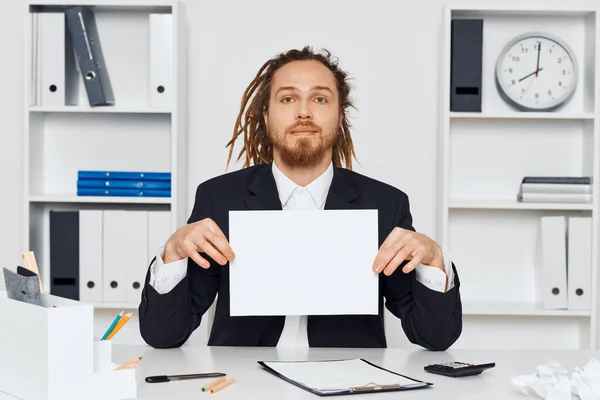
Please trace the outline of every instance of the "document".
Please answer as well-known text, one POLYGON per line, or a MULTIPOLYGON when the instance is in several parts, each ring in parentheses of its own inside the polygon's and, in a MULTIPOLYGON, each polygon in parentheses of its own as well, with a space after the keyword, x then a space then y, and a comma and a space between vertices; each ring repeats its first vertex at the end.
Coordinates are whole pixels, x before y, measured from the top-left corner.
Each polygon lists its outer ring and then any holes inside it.
POLYGON ((430 386, 430 383, 416 380, 385 369, 361 359, 352 359, 348 360, 316 361, 311 362, 295 361, 297 362, 264 361, 258 363, 274 375, 283 379, 285 378, 292 383, 310 392, 321 395, 343 394, 414 389, 430 386))
POLYGON ((303 210, 299 211, 229 211, 229 242, 236 256, 230 264, 230 312, 232 316, 307 315, 333 315, 337 314, 374 315, 378 314, 378 275, 371 269, 378 250, 378 225, 377 210, 303 210))

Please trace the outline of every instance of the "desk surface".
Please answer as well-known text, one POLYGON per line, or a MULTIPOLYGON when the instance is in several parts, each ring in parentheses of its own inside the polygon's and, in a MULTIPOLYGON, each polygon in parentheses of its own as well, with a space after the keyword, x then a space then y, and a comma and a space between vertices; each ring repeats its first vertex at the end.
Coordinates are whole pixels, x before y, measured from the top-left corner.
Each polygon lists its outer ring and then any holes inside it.
MULTIPOLYGON (((281 351, 274 348, 261 348, 184 346, 178 349, 159 350, 144 346, 115 345, 113 349, 113 362, 121 363, 137 356, 144 356, 137 368, 138 386, 138 399, 191 399, 209 395, 201 392, 202 385, 211 380, 194 380, 148 384, 143 380, 148 375, 182 374, 205 372, 223 372, 236 378, 235 384, 214 395, 222 399, 315 399, 319 397, 287 383, 265 371, 257 364, 257 360, 310 360, 362 358, 410 377, 434 383, 433 387, 404 392, 401 398, 414 399, 445 399, 480 398, 483 393, 486 400, 499 399, 527 399, 509 380, 514 376, 534 373, 537 366, 554 359, 571 372, 576 365, 581 367, 592 358, 600 358, 600 352, 580 350, 514 350, 451 350, 444 352, 431 352, 423 350, 375 349, 318 349, 281 351), (422 368, 431 363, 452 361, 480 363, 496 362, 496 367, 476 376, 453 378, 426 373, 422 368)), ((399 393, 388 393, 370 394, 368 400, 399 398, 399 393)))

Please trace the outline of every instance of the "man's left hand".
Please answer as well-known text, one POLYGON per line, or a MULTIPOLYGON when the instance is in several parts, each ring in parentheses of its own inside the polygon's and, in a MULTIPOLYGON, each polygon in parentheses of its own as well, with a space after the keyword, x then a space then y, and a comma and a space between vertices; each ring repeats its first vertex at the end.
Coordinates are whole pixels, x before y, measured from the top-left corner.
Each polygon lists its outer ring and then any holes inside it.
POLYGON ((408 273, 412 271, 420 264, 438 268, 445 272, 442 251, 437 243, 425 235, 406 229, 395 227, 382 244, 374 261, 373 267, 373 271, 377 273, 383 272, 387 276, 391 275, 405 260, 411 260, 402 269, 403 273, 408 273))

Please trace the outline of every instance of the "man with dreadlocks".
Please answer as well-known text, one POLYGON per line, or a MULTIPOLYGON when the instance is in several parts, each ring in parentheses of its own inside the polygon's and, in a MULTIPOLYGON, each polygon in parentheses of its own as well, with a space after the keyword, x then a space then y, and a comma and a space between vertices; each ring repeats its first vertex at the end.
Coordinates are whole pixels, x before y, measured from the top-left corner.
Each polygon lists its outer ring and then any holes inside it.
POLYGON ((229 142, 229 164, 236 139, 243 134, 243 145, 237 160, 245 156, 244 168, 206 181, 198 186, 193 209, 187 224, 176 231, 158 253, 148 272, 139 309, 141 335, 148 344, 156 348, 178 347, 186 342, 218 295, 215 316, 208 345, 232 346, 387 347, 384 329, 384 306, 401 321, 403 330, 410 341, 430 350, 445 350, 457 340, 462 330, 462 310, 457 272, 449 258, 434 241, 413 229, 408 196, 398 189, 351 171, 354 151, 346 112, 352 104, 347 76, 328 53, 315 53, 309 46, 301 50, 291 50, 266 62, 244 93, 232 138, 229 142), (285 316, 231 317, 229 311, 229 262, 236 256, 228 241, 228 210, 293 210, 298 209, 378 209, 380 250, 373 261, 372 270, 379 274, 379 315, 285 316))

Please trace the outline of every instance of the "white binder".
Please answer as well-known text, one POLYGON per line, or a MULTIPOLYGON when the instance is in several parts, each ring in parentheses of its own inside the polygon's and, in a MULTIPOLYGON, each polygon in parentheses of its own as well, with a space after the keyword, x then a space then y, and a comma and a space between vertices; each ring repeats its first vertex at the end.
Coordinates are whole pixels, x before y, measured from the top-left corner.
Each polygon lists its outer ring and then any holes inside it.
POLYGON ((80 302, 102 303, 103 281, 102 277, 103 267, 103 217, 102 210, 79 210, 79 261, 80 275, 79 284, 80 302))
POLYGON ((564 216, 547 216, 541 217, 538 235, 538 241, 536 261, 537 265, 536 274, 538 298, 542 303, 543 307, 549 309, 565 309, 568 307, 567 296, 567 279, 566 220, 564 216))
POLYGON ((38 45, 41 45, 41 58, 38 65, 41 77, 41 103, 45 106, 65 106, 65 20, 64 13, 60 12, 38 13, 38 45))
POLYGON ((42 12, 35 15, 32 21, 34 25, 32 29, 33 39, 36 44, 36 55, 33 60, 36 64, 35 70, 37 71, 35 78, 39 98, 35 101, 35 105, 52 106, 61 106, 77 104, 77 94, 79 79, 77 74, 75 57, 72 50, 70 39, 66 29, 65 16, 63 12, 42 12))
MULTIPOLYGON (((152 259, 152 258, 156 256, 158 248, 164 245, 171 235, 171 211, 148 211, 148 260, 146 267, 148 266, 152 259)), ((144 272, 148 269, 144 268, 144 272)))
POLYGON ((104 258, 103 287, 103 302, 121 302, 140 303, 145 274, 139 274, 143 267, 144 273, 147 266, 148 243, 147 238, 148 222, 147 211, 133 210, 104 210, 104 224, 103 235, 104 239, 103 254, 104 258))
POLYGON ((592 256, 592 217, 569 217, 568 230, 568 308, 574 310, 589 310, 591 307, 591 288, 590 284, 591 278, 592 256))
POLYGON ((149 21, 149 95, 150 105, 153 107, 167 107, 171 106, 173 88, 172 83, 173 33, 172 14, 149 14, 149 21))

